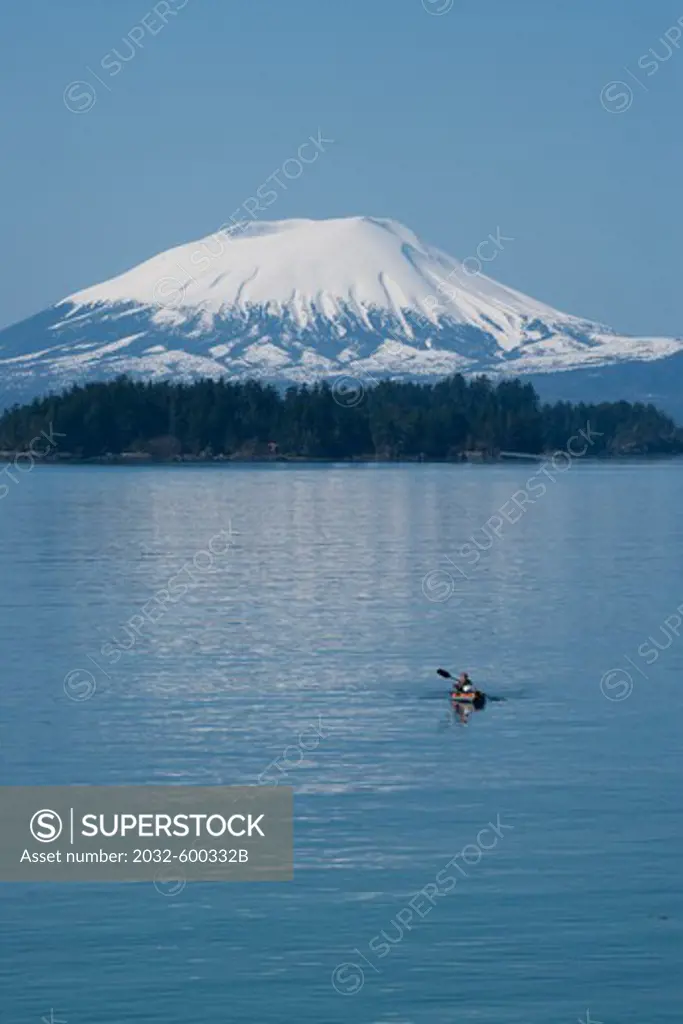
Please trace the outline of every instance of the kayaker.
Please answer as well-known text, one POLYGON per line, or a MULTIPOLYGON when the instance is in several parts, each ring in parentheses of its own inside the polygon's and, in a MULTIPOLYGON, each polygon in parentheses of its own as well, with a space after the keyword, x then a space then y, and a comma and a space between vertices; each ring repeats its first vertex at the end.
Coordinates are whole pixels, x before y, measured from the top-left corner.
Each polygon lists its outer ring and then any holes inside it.
POLYGON ((467 673, 463 671, 458 678, 456 689, 457 691, 466 693, 472 691, 474 687, 467 673))

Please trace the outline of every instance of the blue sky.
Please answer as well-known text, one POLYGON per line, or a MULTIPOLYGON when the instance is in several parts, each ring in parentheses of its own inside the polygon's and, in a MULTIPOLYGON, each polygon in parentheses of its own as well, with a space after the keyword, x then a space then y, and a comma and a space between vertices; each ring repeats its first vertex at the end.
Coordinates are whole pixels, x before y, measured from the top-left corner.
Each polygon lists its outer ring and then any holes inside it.
POLYGON ((0 46, 1 206, 0 326, 22 318, 81 288, 112 276, 166 248, 206 235, 216 228, 319 128, 334 144, 270 206, 267 218, 384 215, 401 220, 426 239, 464 260, 496 229, 510 239, 490 270, 493 277, 566 311, 604 321, 627 333, 681 334, 679 241, 683 226, 681 106, 683 51, 675 28, 683 7, 672 0, 578 0, 337 0, 170 0, 154 15, 155 0, 26 0, 4 8, 0 46))

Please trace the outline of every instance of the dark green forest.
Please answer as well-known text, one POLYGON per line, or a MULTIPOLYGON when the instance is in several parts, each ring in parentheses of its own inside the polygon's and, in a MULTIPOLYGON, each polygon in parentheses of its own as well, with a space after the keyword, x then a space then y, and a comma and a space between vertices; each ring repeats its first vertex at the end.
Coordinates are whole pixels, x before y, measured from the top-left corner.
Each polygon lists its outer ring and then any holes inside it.
POLYGON ((256 381, 201 380, 195 383, 141 382, 122 377, 107 383, 92 383, 6 410, 0 417, 0 451, 23 452, 44 430, 61 434, 52 457, 88 459, 134 453, 154 458, 271 457, 338 459, 364 458, 433 460, 496 456, 502 451, 541 454, 564 449, 570 439, 589 424, 594 436, 590 456, 683 453, 683 431, 652 405, 622 402, 594 404, 542 404, 532 385, 515 379, 495 384, 484 376, 469 380, 458 374, 434 384, 383 382, 366 389, 352 382, 290 387, 284 391, 256 381))

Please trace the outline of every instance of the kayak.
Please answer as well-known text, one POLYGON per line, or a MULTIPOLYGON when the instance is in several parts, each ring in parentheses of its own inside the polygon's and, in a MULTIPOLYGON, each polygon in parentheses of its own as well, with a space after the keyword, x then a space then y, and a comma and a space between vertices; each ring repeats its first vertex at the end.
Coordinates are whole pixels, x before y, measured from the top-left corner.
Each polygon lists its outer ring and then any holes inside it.
POLYGON ((468 704, 477 709, 483 708, 486 703, 486 694, 482 691, 472 689, 465 691, 458 689, 458 682, 452 674, 443 668, 436 669, 439 676, 452 682, 453 686, 450 693, 450 698, 453 704, 468 704))
POLYGON ((486 702, 486 694, 478 690, 462 692, 464 691, 453 690, 450 695, 451 702, 461 704, 470 704, 476 707, 483 707, 486 702))

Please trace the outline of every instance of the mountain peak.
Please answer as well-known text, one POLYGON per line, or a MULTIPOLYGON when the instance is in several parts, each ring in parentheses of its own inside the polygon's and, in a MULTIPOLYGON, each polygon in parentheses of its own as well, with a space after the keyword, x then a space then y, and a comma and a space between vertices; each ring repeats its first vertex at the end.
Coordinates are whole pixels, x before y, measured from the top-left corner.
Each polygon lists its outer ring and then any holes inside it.
MULTIPOLYGON (((400 222, 388 218, 357 216, 340 218, 248 222, 163 252, 114 278, 78 292, 30 320, 0 333, 0 372, 15 390, 37 389, 41 377, 51 386, 127 373, 143 377, 254 376, 300 381, 336 375, 434 377, 458 371, 467 373, 518 374, 603 366, 618 362, 656 360, 683 350, 683 342, 674 339, 624 338, 604 326, 563 313, 484 276, 477 260, 460 261, 428 244, 400 222)), ((485 251, 495 255, 500 242, 491 238, 485 251)))
MULTIPOLYGON (((76 306, 127 303, 159 309, 169 309, 186 316, 201 313, 205 318, 258 306, 273 311, 296 307, 298 319, 315 317, 316 313, 335 318, 344 306, 355 310, 361 318, 372 310, 383 310, 403 324, 405 310, 436 324, 439 316, 463 324, 475 319, 483 328, 495 306, 504 313, 532 317, 555 313, 551 309, 466 268, 456 260, 426 244, 400 222, 390 219, 359 216, 323 220, 299 219, 239 224, 239 231, 218 232, 160 254, 117 277, 69 296, 64 302, 76 306)), ((504 333, 507 329, 496 314, 492 320, 504 333)))

